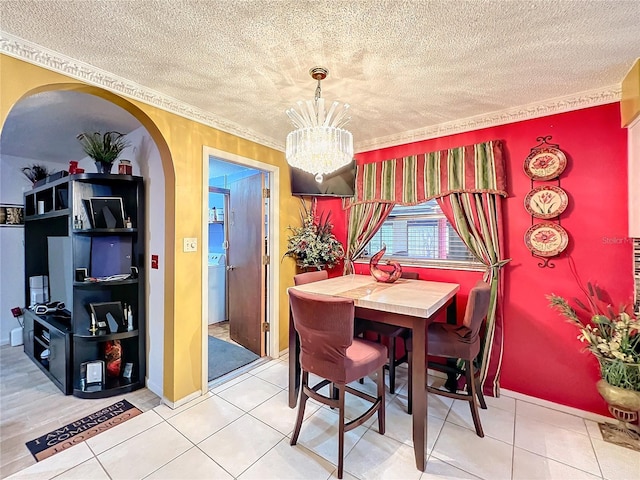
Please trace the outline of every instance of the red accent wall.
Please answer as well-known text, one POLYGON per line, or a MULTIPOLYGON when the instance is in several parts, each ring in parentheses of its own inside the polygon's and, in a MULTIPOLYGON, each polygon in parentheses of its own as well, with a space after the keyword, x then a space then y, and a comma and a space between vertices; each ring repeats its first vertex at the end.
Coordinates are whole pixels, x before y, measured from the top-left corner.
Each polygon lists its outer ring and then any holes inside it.
MULTIPOLYGON (((582 282, 595 282, 609 293, 615 304, 630 302, 633 294, 632 243, 627 234, 627 130, 620 127, 619 103, 611 104, 363 153, 356 156, 359 163, 373 162, 491 140, 502 140, 504 144, 509 196, 503 203, 505 242, 505 256, 513 260, 505 267, 504 334, 501 386, 512 391, 584 410, 607 415, 606 405, 597 392, 595 384, 599 377, 597 362, 593 356, 582 351, 583 346, 577 339, 578 331, 548 306, 545 296, 551 292, 570 298, 582 296, 570 268, 572 260, 582 282), (524 245, 523 237, 532 220, 524 208, 524 198, 531 188, 530 179, 524 174, 523 164, 538 136, 552 135, 551 143, 557 143, 567 156, 568 165, 561 177, 561 187, 568 193, 569 207, 561 216, 561 223, 570 235, 569 245, 563 256, 552 258, 555 268, 541 268, 524 245)), ((419 273, 423 279, 457 282, 462 285, 458 311, 462 314, 469 289, 481 275, 477 272, 408 268, 419 273)), ((319 209, 332 209, 335 236, 345 243, 347 227, 341 200, 320 198, 319 209)), ((368 273, 368 265, 357 266, 358 273, 368 273)))

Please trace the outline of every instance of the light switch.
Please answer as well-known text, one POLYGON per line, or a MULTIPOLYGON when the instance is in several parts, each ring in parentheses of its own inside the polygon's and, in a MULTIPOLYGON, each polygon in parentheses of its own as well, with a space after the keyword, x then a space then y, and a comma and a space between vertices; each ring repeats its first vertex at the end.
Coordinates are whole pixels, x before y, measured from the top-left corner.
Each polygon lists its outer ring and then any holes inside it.
POLYGON ((197 250, 197 238, 188 238, 184 237, 184 242, 183 251, 186 252, 196 252, 197 250))

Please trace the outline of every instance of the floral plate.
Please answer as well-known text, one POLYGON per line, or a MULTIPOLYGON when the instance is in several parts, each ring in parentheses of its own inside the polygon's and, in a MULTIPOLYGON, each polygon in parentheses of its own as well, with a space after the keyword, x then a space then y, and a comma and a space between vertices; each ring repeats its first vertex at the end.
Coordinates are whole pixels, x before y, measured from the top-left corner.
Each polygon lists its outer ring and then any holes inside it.
POLYGON ((543 257, 551 257, 559 254, 566 249, 568 242, 568 234, 560 225, 553 223, 541 223, 531 226, 526 232, 524 237, 527 248, 535 255, 543 257))
POLYGON ((560 150, 554 147, 545 147, 543 148, 537 148, 532 151, 525 160, 524 167, 525 174, 533 180, 542 181, 553 179, 559 176, 565 169, 567 162, 565 154, 560 150))
POLYGON ((553 186, 540 186, 531 190, 526 196, 524 201, 524 205, 527 212, 535 218, 544 219, 548 219, 556 217, 565 211, 568 205, 568 200, 566 192, 559 187, 553 186))

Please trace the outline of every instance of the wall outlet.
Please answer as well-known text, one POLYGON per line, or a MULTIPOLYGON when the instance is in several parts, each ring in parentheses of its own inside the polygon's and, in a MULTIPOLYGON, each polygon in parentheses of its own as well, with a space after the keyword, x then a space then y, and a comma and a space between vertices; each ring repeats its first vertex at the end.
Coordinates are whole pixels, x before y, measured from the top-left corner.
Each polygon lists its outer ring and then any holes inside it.
POLYGON ((183 251, 186 252, 196 252, 197 250, 197 238, 188 238, 184 237, 184 242, 183 251))

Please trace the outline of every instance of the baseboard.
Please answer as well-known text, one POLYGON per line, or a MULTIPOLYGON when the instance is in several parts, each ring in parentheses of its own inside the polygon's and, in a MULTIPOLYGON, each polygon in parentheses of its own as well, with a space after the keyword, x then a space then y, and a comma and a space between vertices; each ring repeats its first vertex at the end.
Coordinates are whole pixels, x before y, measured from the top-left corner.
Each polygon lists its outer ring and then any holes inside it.
POLYGON ((157 385, 156 383, 152 382, 150 382, 147 377, 146 386, 147 388, 156 395, 162 399, 163 397, 163 389, 161 385, 157 385))
POLYGON ((530 403, 536 405, 576 416, 596 422, 611 422, 616 420, 612 417, 606 416, 559 404, 535 397, 530 396, 517 392, 502 388, 500 389, 501 395, 530 403))
POLYGON ((162 396, 162 403, 172 409, 175 409, 203 395, 203 392, 197 391, 177 401, 173 402, 162 396))
MULTIPOLYGON (((539 406, 562 412, 585 419, 597 422, 610 422, 615 420, 614 418, 575 408, 545 400, 540 398, 527 395, 517 392, 502 388, 500 388, 500 395, 512 398, 539 406)), ((428 374, 436 377, 447 378, 446 374, 442 372, 430 369, 428 369, 428 374)))

